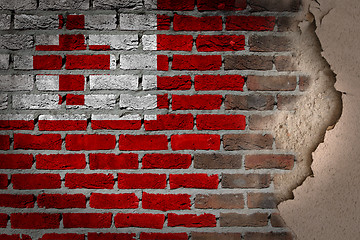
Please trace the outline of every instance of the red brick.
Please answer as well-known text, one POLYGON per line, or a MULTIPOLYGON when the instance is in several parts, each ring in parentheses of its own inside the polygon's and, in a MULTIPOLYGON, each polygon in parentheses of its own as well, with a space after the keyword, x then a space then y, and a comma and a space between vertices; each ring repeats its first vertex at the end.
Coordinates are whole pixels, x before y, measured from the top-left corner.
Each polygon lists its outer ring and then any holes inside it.
POLYGON ((135 194, 134 193, 116 194, 108 194, 92 193, 90 197, 90 206, 91 208, 104 209, 129 209, 138 208, 139 200, 135 194))
POLYGON ((157 37, 157 50, 176 51, 190 51, 192 50, 193 42, 193 37, 190 35, 170 35, 158 34, 157 37))
MULTIPOLYGON (((39 120, 38 124, 40 132, 41 131, 85 131, 87 127, 87 121, 85 120, 39 120)), ((67 105, 71 105, 69 103, 69 99, 67 99, 67 105)))
POLYGON ((197 3, 197 7, 199 11, 205 11, 224 10, 233 10, 231 11, 238 10, 243 10, 245 9, 247 4, 246 1, 247 0, 198 0, 197 3))
POLYGON ((61 136, 60 134, 44 134, 40 135, 20 134, 14 134, 14 149, 21 149, 48 150, 61 150, 62 141, 61 136))
POLYGON ((170 30, 171 21, 170 16, 164 15, 162 15, 158 14, 157 17, 157 30, 170 30))
POLYGON ((225 51, 238 51, 245 50, 245 36, 243 35, 199 35, 196 40, 196 45, 198 52, 204 52, 225 51))
POLYGON ((0 154, 0 169, 29 169, 32 167, 33 163, 33 156, 30 154, 0 154))
POLYGON ((85 103, 85 96, 83 95, 77 95, 71 94, 67 94, 66 97, 66 105, 84 105, 85 103))
POLYGON ((62 67, 62 57, 59 55, 40 55, 36 56, 33 56, 33 69, 36 70, 60 70, 62 67))
POLYGON ((244 207, 244 199, 243 194, 208 194, 210 195, 197 194, 195 200, 195 208, 200 209, 243 209, 244 207))
POLYGON ((192 130, 194 125, 194 120, 192 114, 170 114, 166 115, 156 115, 157 120, 145 120, 144 123, 145 130, 150 131, 171 130, 192 130))
POLYGON ((251 115, 249 118, 248 122, 249 126, 249 129, 254 130, 269 130, 273 128, 273 124, 275 116, 273 115, 251 115))
POLYGON ((103 129, 116 130, 139 130, 141 127, 141 120, 92 120, 91 123, 91 128, 95 130, 103 129))
POLYGON ((240 169, 242 165, 242 155, 240 154, 228 154, 212 153, 208 154, 205 153, 201 154, 195 154, 194 157, 194 168, 199 169, 240 169))
POLYGON ((299 90, 302 91, 306 91, 310 88, 311 84, 311 78, 308 76, 300 76, 299 79, 299 90))
POLYGON ((151 209, 164 211, 175 210, 190 210, 191 204, 191 203, 190 199, 191 195, 185 194, 151 194, 144 192, 142 196, 142 208, 145 209, 151 209))
POLYGON ((33 208, 34 206, 35 199, 34 195, 20 195, 4 194, 0 194, 0 207, 22 208, 33 208))
POLYGON ((286 227, 286 224, 284 220, 279 213, 272 213, 270 217, 271 225, 273 227, 277 227, 281 228, 286 227))
POLYGON ((253 193, 249 192, 247 196, 247 200, 248 208, 252 209, 253 208, 270 209, 274 209, 276 208, 279 201, 274 194, 275 193, 253 193))
POLYGON ((245 168, 248 169, 273 169, 271 168, 280 169, 290 170, 293 168, 295 159, 294 155, 283 155, 269 154, 266 154, 262 155, 249 155, 245 157, 245 168))
POLYGON ((189 90, 191 87, 191 76, 183 75, 185 76, 157 76, 157 89, 160 90, 189 90))
POLYGON ((186 214, 180 215, 172 213, 168 213, 168 226, 171 227, 194 227, 198 228, 205 227, 216 227, 216 219, 215 215, 211 214, 204 214, 200 215, 190 214, 186 214))
POLYGON ((247 83, 246 82, 249 91, 292 91, 296 89, 297 82, 296 77, 297 76, 248 76, 247 83))
POLYGON ((134 233, 100 233, 90 232, 92 233, 88 233, 88 240, 135 240, 136 234, 134 233))
POLYGON ((172 95, 172 109, 175 110, 209 110, 220 109, 222 102, 222 95, 172 95))
POLYGON ((68 55, 67 54, 66 59, 65 69, 69 70, 84 69, 90 69, 88 70, 95 69, 106 70, 110 70, 110 55, 68 55))
POLYGON ((187 233, 147 233, 143 232, 145 233, 140 233, 140 240, 170 240, 168 239, 175 240, 187 240, 188 238, 188 237, 187 233))
POLYGON ((218 232, 219 233, 211 232, 192 232, 191 235, 193 240, 238 240, 242 239, 242 234, 240 233, 236 233, 218 232))
POLYGON ((13 189, 57 189, 61 187, 61 178, 59 174, 13 174, 11 180, 13 184, 13 189))
POLYGON ((0 240, 31 240, 31 237, 27 235, 23 234, 20 237, 20 234, 14 234, 10 235, 4 234, 0 234, 0 240))
MULTIPOLYGON (((6 135, 0 135, 0 150, 9 150, 10 148, 10 136, 6 135)), ((1 166, 1 162, 0 164, 1 166)))
POLYGON ((67 187, 70 189, 82 188, 91 189, 113 189, 114 183, 114 178, 112 174, 97 173, 91 174, 83 174, 71 173, 67 173, 65 177, 65 187, 67 187))
POLYGON ((11 228, 16 229, 55 229, 59 228, 60 224, 61 214, 36 213, 13 213, 10 217, 11 224, 11 228))
POLYGON ((259 11, 282 12, 288 12, 286 11, 294 12, 298 11, 302 2, 299 0, 286 1, 268 0, 267 1, 261 0, 249 0, 248 3, 250 6, 252 11, 258 12, 259 11))
POLYGON ((160 109, 169 109, 169 103, 168 94, 163 94, 161 95, 157 95, 157 108, 160 109))
POLYGON ((260 94, 252 94, 250 95, 226 95, 224 104, 226 110, 251 110, 249 111, 256 110, 260 111, 269 110, 273 110, 275 105, 275 100, 274 96, 270 95, 260 94))
POLYGON ((227 151, 242 150, 259 150, 268 149, 268 150, 272 149, 272 146, 274 141, 274 137, 272 135, 268 134, 226 134, 224 135, 223 136, 223 143, 224 149, 227 151))
POLYGON ((173 55, 172 69, 175 70, 197 70, 201 71, 210 70, 220 70, 222 65, 222 57, 219 55, 173 55))
POLYGON ((175 135, 171 136, 171 144, 172 150, 219 150, 220 148, 220 136, 218 135, 202 134, 188 134, 184 135, 175 135))
POLYGON ((75 208, 86 208, 86 196, 82 194, 40 194, 37 199, 38 207, 43 208, 54 208, 58 209, 75 208))
POLYGON ((249 232, 244 235, 244 239, 247 240, 293 240, 291 233, 287 232, 270 232, 266 233, 254 232, 249 232))
POLYGON ((28 121, 24 120, 0 120, 0 130, 33 130, 34 128, 34 121, 32 120, 28 121))
POLYGON ((67 16, 66 29, 72 30, 73 29, 84 29, 85 25, 85 16, 83 15, 69 15, 67 16))
POLYGON ((196 75, 194 81, 195 79, 195 90, 198 91, 209 91, 220 90, 239 91, 243 91, 244 81, 244 77, 239 75, 196 75))
POLYGON ((175 14, 174 17, 173 23, 173 27, 175 31, 221 31, 222 29, 222 17, 220 16, 212 16, 196 17, 183 15, 179 15, 175 14))
POLYGON ((0 174, 0 189, 7 189, 8 183, 8 178, 7 174, 0 174))
POLYGON ((75 240, 85 240, 85 235, 83 234, 66 233, 64 234, 50 233, 46 233, 48 234, 44 234, 39 240, 70 240, 68 239, 75 240))
POLYGON ((211 189, 217 189, 219 183, 219 179, 218 175, 208 175, 204 173, 200 173, 196 174, 170 174, 169 180, 170 186, 171 189, 182 188, 192 188, 211 189))
POLYGON ((118 213, 115 217, 114 219, 115 223, 115 227, 120 228, 138 227, 141 228, 149 228, 162 229, 164 224, 165 218, 166 217, 162 214, 146 214, 126 213, 118 213))
POLYGON ((100 169, 137 169, 139 164, 138 161, 138 155, 133 153, 115 155, 117 154, 104 154, 100 153, 98 154, 90 154, 89 157, 89 162, 90 168, 91 170, 100 169))
POLYGON ((142 159, 142 168, 145 169, 186 169, 190 167, 192 160, 192 159, 191 155, 187 154, 158 154, 154 153, 156 154, 145 154, 143 158, 142 159))
POLYGON ((112 213, 63 213, 63 220, 64 228, 110 228, 112 223, 112 213))
POLYGON ((160 71, 168 71, 169 69, 169 57, 165 55, 157 55, 157 70, 160 71))
POLYGON ((115 147, 116 141, 115 136, 106 134, 100 135, 95 134, 89 135, 78 134, 80 135, 67 135, 65 139, 66 145, 66 149, 71 151, 90 150, 105 150, 114 149, 115 147))
POLYGON ((85 154, 58 154, 44 155, 38 154, 40 155, 36 155, 36 168, 39 169, 59 170, 72 169, 83 169, 86 167, 86 163, 85 154))
POLYGON ((228 55, 224 56, 224 64, 225 70, 261 70, 259 71, 272 70, 273 68, 273 56, 250 55, 249 55, 228 55))
POLYGON ((141 150, 167 150, 168 148, 168 140, 166 135, 120 135, 119 138, 119 149, 124 151, 141 150))
POLYGON ((85 40, 85 36, 81 34, 76 34, 78 35, 59 35, 59 45, 40 45, 36 46, 36 51, 67 51, 82 50, 86 50, 85 40))
POLYGON ((194 10, 195 4, 195 0, 184 0, 180 1, 176 0, 157 0, 157 9, 160 10, 175 10, 179 11, 194 10))
POLYGON ((290 38, 286 36, 276 36, 272 35, 266 36, 253 35, 249 37, 248 43, 250 48, 250 52, 283 52, 290 51, 294 50, 291 38, 290 38))
POLYGON ((271 180, 272 180, 270 175, 266 174, 223 174, 222 181, 221 183, 223 188, 253 188, 258 189, 267 188, 270 186, 271 180))
POLYGON ((223 227, 264 227, 268 225, 268 214, 266 213, 258 213, 248 214, 228 213, 220 213, 220 226, 223 227))
POLYGON ((246 117, 243 115, 219 115, 209 114, 206 114, 202 115, 197 115, 196 120, 197 124, 197 129, 200 130, 244 130, 246 126, 246 117))
POLYGON ((264 17, 260 16, 229 16, 227 17, 226 18, 226 30, 231 31, 272 31, 274 30, 275 22, 276 18, 271 16, 264 17))
MULTIPOLYGON (((7 227, 8 219, 9 219, 8 215, 4 213, 0 213, 0 228, 5 228, 7 227)), ((0 238, 1 240, 1 236, 0 234, 0 238)))
POLYGON ((119 173, 118 176, 118 188, 121 189, 164 189, 166 186, 166 174, 153 174, 149 173, 139 174, 133 174, 119 173))

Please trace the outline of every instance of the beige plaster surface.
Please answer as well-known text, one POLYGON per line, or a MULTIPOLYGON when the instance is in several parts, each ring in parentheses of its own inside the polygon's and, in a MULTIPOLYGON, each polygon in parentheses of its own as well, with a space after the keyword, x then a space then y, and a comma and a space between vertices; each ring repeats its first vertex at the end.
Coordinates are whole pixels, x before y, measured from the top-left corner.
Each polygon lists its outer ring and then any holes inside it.
POLYGON ((360 0, 313 0, 309 11, 315 16, 316 24, 316 33, 320 41, 323 50, 322 54, 329 64, 332 70, 336 75, 336 81, 335 88, 342 93, 343 107, 339 121, 332 130, 327 131, 324 140, 313 153, 313 162, 311 166, 313 175, 305 180, 302 184, 293 191, 294 199, 283 202, 279 205, 280 214, 300 240, 326 240, 353 240, 360 239, 360 101, 360 0))

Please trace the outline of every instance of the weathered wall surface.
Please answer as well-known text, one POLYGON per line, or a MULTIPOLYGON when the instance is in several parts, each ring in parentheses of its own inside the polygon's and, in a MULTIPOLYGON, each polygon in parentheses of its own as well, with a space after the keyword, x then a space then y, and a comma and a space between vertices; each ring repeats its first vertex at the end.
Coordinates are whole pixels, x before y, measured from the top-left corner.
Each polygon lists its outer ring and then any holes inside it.
POLYGON ((311 3, 310 11, 314 14, 316 22, 316 33, 321 43, 323 56, 328 62, 336 75, 336 89, 342 92, 343 107, 341 117, 335 128, 326 133, 324 141, 313 154, 313 162, 311 166, 314 175, 306 179, 304 183, 294 191, 294 200, 285 201, 279 205, 281 215, 300 240, 314 239, 318 240, 339 239, 358 239, 360 235, 360 209, 359 205, 360 189, 360 181, 359 174, 360 170, 359 151, 360 140, 359 125, 360 112, 359 108, 360 100, 360 83, 359 79, 360 51, 357 47, 360 30, 360 3, 356 0, 332 1, 318 0, 311 3))

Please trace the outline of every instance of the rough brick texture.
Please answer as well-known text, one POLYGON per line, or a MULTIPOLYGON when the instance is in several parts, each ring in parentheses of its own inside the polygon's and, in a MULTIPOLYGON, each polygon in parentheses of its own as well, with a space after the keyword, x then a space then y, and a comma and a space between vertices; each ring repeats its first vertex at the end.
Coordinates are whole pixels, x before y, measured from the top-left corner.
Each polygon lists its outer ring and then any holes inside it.
POLYGON ((286 174, 295 167, 296 155, 277 148, 275 134, 271 131, 274 120, 280 111, 291 111, 298 107, 294 102, 310 87, 310 77, 297 69, 292 37, 298 29, 294 13, 300 9, 300 1, 250 0, 9 0, 0 2, 0 126, 0 217, 1 239, 87 240, 182 240, 293 239, 275 208, 278 202, 273 181, 274 174, 286 174))

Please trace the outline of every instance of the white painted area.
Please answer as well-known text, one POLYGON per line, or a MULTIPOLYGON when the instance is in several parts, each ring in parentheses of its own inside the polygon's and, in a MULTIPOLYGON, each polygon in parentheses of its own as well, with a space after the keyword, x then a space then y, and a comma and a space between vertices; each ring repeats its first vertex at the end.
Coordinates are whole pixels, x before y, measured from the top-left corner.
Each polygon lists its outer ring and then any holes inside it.
POLYGON ((138 41, 138 35, 134 34, 130 34, 132 35, 89 35, 89 45, 109 45, 110 49, 121 50, 136 50, 138 47, 139 42, 138 41))
POLYGON ((116 59, 115 55, 110 55, 110 70, 115 70, 116 68, 116 59))
POLYGON ((155 75, 143 75, 142 84, 143 90, 156 90, 157 88, 157 76, 155 75))
POLYGON ((120 29, 123 30, 156 30, 157 28, 157 16, 154 14, 141 15, 137 14, 120 14, 120 29))
POLYGON ((59 45, 59 35, 36 35, 35 38, 35 45, 59 45))
POLYGON ((59 96, 56 94, 44 94, 40 95, 36 94, 27 94, 25 95, 13 95, 13 99, 12 106, 15 109, 58 109, 62 106, 59 104, 59 96))
POLYGON ((0 91, 29 91, 33 89, 34 83, 33 76, 31 75, 0 75, 0 91))
POLYGON ((39 120, 87 120, 86 115, 84 114, 77 114, 73 115, 65 114, 63 115, 41 115, 39 116, 39 120))
POLYGON ((90 75, 90 89, 93 90, 138 90, 139 81, 139 77, 136 75, 90 75))
POLYGON ((153 51, 157 50, 157 35, 144 35, 143 34, 142 39, 143 50, 148 51, 153 51))
POLYGON ((145 121, 150 121, 157 120, 157 115, 145 115, 144 118, 145 121))
POLYGON ((6 94, 0 94, 0 108, 1 110, 6 109, 7 109, 8 101, 8 95, 6 94))
POLYGON ((144 69, 149 70, 156 70, 157 68, 157 56, 155 55, 139 54, 136 54, 132 55, 121 55, 120 58, 120 68, 123 69, 130 70, 134 70, 138 69, 140 70, 144 69))
POLYGON ((104 14, 101 14, 97 15, 85 15, 85 29, 104 30, 112 30, 116 29, 116 16, 115 14, 109 15, 104 14))
POLYGON ((14 58, 14 69, 23 70, 29 70, 33 69, 33 56, 27 55, 15 55, 14 58))
POLYGON ((116 101, 116 95, 110 94, 108 95, 86 95, 85 98, 85 106, 89 108, 90 109, 112 109, 115 107, 116 101))
POLYGON ((4 114, 0 115, 0 120, 20 120, 29 121, 34 120, 34 115, 32 114, 4 114))
POLYGON ((121 116, 117 115, 99 114, 93 114, 91 118, 93 120, 141 120, 140 114, 139 116, 138 114, 132 115, 127 115, 121 116))
POLYGON ((36 75, 36 79, 35 84, 36 84, 36 88, 41 91, 59 91, 59 76, 57 75, 36 75))
POLYGON ((134 96, 129 94, 121 94, 120 96, 120 100, 119 104, 120 108, 122 108, 140 110, 155 109, 157 106, 157 96, 155 95, 138 96, 134 96))

